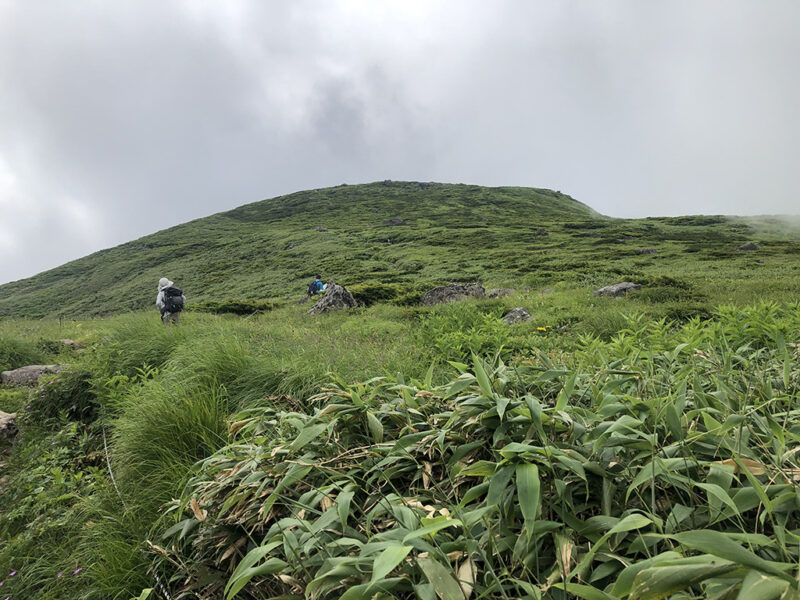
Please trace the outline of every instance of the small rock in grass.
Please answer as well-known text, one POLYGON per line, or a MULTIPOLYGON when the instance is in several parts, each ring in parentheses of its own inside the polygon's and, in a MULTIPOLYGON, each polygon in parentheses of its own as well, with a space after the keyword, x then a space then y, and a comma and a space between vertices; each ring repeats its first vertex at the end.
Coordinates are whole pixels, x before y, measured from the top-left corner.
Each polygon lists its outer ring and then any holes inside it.
POLYGON ((593 292, 594 295, 613 297, 620 297, 625 295, 632 290, 637 290, 641 288, 641 285, 630 282, 623 282, 612 285, 603 287, 593 292))
POLYGON ((0 373, 0 383, 7 385, 32 386, 37 384, 40 377, 45 374, 53 374, 67 367, 64 365, 54 364, 52 365, 31 365, 0 373))
POLYGON ((738 251, 754 251, 759 250, 759 246, 757 244, 750 242, 749 242, 742 245, 737 248, 738 251))
POLYGON ((532 318, 531 314, 523 307, 516 307, 507 313, 502 319, 502 320, 508 324, 513 324, 526 321, 532 318))
POLYGON ((488 290, 487 295, 490 298, 498 298, 506 296, 515 293, 516 290, 512 288, 501 288, 497 289, 492 289, 488 290))
POLYGON ((431 305, 444 302, 450 302, 462 300, 471 297, 482 298, 486 296, 486 291, 484 287, 476 283, 463 284, 451 283, 447 285, 434 288, 425 293, 421 299, 421 304, 426 305, 431 305))

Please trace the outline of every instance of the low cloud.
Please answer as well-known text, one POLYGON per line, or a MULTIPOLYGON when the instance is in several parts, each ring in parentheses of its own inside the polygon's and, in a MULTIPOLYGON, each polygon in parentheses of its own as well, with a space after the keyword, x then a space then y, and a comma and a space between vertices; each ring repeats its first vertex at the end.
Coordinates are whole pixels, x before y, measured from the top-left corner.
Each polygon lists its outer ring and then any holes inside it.
POLYGON ((625 0, 616 3, 556 2, 439 2, 342 0, 323 4, 301 0, 289 3, 131 0, 52 5, 10 0, 0 3, 0 210, 0 281, 17 279, 105 247, 241 204, 302 189, 386 179, 407 179, 556 188, 613 217, 700 213, 797 213, 800 182, 795 173, 800 156, 800 83, 795 76, 800 6, 787 0, 766 4, 737 0, 700 3, 683 0, 664 5, 625 0))

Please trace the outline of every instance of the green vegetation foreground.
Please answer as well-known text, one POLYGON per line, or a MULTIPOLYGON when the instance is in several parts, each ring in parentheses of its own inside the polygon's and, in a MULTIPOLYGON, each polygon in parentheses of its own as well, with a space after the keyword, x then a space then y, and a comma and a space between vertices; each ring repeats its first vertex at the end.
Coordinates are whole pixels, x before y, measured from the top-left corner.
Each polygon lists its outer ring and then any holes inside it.
POLYGON ((35 357, 73 363, 72 368, 43 381, 31 396, 14 389, 0 390, 0 410, 18 410, 23 436, 3 469, 7 481, 0 496, 0 590, 11 599, 143 598, 158 579, 174 598, 507 598, 797 598, 800 537, 798 388, 799 384, 800 306, 793 304, 719 308, 710 319, 677 324, 652 316, 623 316, 646 306, 631 299, 606 303, 541 307, 538 321, 511 328, 500 322, 505 300, 459 303, 423 311, 384 306, 311 318, 286 310, 250 319, 190 314, 181 328, 164 328, 151 314, 72 324, 11 322, 0 339, 3 369, 35 357), (93 344, 84 354, 59 351, 49 341, 66 334, 93 344))

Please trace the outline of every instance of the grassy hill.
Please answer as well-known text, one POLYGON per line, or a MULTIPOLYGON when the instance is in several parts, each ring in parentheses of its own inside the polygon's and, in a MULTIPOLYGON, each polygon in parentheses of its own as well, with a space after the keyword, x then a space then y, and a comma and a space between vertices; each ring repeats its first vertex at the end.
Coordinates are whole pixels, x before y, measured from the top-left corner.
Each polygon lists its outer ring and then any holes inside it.
POLYGON ((306 191, 258 202, 187 223, 91 255, 27 279, 0 286, 0 317, 76 316, 113 314, 152 306, 156 281, 167 275, 185 290, 191 304, 229 299, 260 300, 299 296, 316 271, 347 286, 395 284, 421 289, 450 281, 479 281, 488 286, 543 287, 565 282, 588 288, 626 279, 677 289, 702 288, 701 294, 713 301, 748 300, 794 286, 800 246, 797 230, 777 220, 716 217, 653 218, 640 220, 610 219, 560 192, 541 189, 390 181, 306 191), (737 252, 737 247, 752 240, 762 246, 758 252, 737 252))
POLYGON ((692 217, 627 220, 606 218, 566 196, 543 190, 390 182, 296 193, 200 219, 0 288, 0 315, 48 316, 126 312, 97 319, 3 319, 0 329, 0 370, 36 363, 70 365, 29 390, 0 384, 0 411, 16 413, 20 436, 0 442, 0 598, 35 600, 177 599, 486 599, 800 598, 800 452, 800 293, 798 224, 776 218, 692 217), (273 311, 244 318, 198 310, 185 315, 179 327, 164 327, 151 307, 155 281, 166 274, 185 288, 193 307, 228 298, 277 301, 273 311), (283 297, 300 295, 316 270, 354 289, 369 306, 317 315, 283 297), (411 308, 417 291, 447 280, 475 280, 520 291, 501 297, 411 308), (621 299, 595 297, 591 290, 626 279, 643 283, 642 289, 621 299), (501 317, 517 305, 529 309, 533 319, 510 326, 501 317), (77 339, 86 349, 67 348, 61 338, 77 339), (745 241, 758 243, 757 250, 737 250, 745 241))

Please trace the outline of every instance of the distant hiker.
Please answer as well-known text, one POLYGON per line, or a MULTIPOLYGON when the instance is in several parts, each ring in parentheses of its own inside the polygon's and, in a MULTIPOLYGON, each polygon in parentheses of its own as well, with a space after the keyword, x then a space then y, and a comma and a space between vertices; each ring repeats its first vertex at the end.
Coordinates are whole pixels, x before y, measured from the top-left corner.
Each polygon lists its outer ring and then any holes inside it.
POLYGON ((310 298, 319 294, 325 289, 325 285, 323 284, 321 275, 316 275, 315 279, 311 281, 308 287, 307 292, 307 298, 310 298))
POLYGON ((166 326, 171 322, 178 326, 181 312, 185 304, 185 298, 181 289, 175 287, 173 282, 166 278, 160 278, 158 285, 158 293, 156 301, 156 305, 160 311, 162 321, 166 326))

